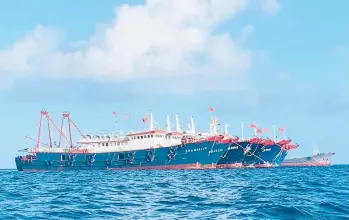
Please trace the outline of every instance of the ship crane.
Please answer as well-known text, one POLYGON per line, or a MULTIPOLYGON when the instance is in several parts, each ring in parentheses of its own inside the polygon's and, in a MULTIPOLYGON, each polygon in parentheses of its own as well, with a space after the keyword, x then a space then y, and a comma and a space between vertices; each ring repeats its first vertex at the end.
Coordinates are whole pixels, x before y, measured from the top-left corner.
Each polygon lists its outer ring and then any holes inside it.
POLYGON ((72 134, 72 125, 76 128, 83 138, 87 138, 85 136, 81 131, 76 125, 70 117, 70 115, 68 112, 64 112, 63 114, 61 126, 60 128, 58 127, 51 117, 48 111, 42 109, 41 113, 39 125, 38 137, 37 140, 34 139, 27 136, 24 136, 27 138, 31 140, 36 141, 36 144, 35 148, 39 148, 40 144, 46 146, 53 149, 51 125, 52 126, 58 131, 60 136, 59 139, 59 144, 55 146, 60 148, 62 138, 64 138, 64 140, 69 142, 71 148, 73 147, 72 134), (42 134, 43 120, 46 119, 47 123, 48 132, 49 140, 49 144, 45 144, 41 142, 42 134), (67 137, 63 131, 64 126, 64 122, 67 118, 68 122, 69 132, 69 138, 67 137))

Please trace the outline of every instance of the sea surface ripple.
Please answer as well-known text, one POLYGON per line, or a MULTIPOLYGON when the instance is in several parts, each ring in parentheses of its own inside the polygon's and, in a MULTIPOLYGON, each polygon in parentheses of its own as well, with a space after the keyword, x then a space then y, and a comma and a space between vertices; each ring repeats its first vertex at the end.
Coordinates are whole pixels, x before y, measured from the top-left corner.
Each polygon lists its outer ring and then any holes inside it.
POLYGON ((328 167, 286 168, 213 170, 155 171, 93 171, 47 172, 27 173, 14 170, 6 170, 0 171, 0 219, 327 219, 349 219, 349 166, 345 165, 328 167))

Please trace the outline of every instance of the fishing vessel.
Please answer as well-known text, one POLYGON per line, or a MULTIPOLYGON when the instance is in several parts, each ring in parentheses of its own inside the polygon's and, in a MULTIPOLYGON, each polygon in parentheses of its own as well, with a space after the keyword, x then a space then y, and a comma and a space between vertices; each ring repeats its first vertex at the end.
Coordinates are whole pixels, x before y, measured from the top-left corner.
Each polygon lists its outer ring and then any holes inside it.
POLYGON ((336 153, 331 152, 327 153, 319 152, 319 150, 317 149, 313 149, 313 153, 311 156, 303 157, 298 157, 286 159, 282 162, 281 166, 331 166, 331 160, 332 156, 336 153))
POLYGON ((290 150, 296 149, 300 146, 297 144, 291 144, 292 140, 290 139, 286 139, 276 142, 272 140, 268 139, 262 141, 263 146, 262 147, 262 151, 260 155, 256 160, 256 165, 254 166, 261 167, 272 167, 279 166, 283 161, 287 155, 290 150))
MULTIPOLYGON (((298 148, 298 144, 291 144, 292 140, 284 138, 284 140, 276 142, 275 127, 274 130, 274 140, 267 138, 258 137, 257 134, 262 133, 261 129, 257 128, 257 126, 254 122, 251 126, 255 130, 255 134, 253 138, 244 138, 240 139, 237 137, 233 138, 232 144, 228 147, 228 151, 224 154, 217 164, 217 168, 228 168, 251 167, 270 167, 279 166, 285 158, 289 150, 298 148)), ((242 133, 243 136, 243 130, 242 133)))
POLYGON ((84 135, 72 120, 69 113, 63 113, 62 123, 60 128, 55 124, 47 111, 41 111, 41 115, 39 129, 39 133, 36 146, 31 149, 25 149, 23 155, 15 157, 16 166, 18 171, 43 171, 66 170, 102 170, 106 169, 110 170, 137 169, 199 169, 216 168, 217 163, 221 157, 227 150, 232 140, 232 136, 219 134, 218 120, 214 117, 211 124, 211 134, 196 133, 193 119, 191 116, 191 129, 188 131, 180 131, 178 116, 176 113, 176 131, 170 131, 169 117, 168 118, 167 130, 156 129, 152 114, 150 112, 149 130, 141 132, 129 133, 125 135, 118 134, 92 135, 84 135), (43 119, 46 118, 48 124, 49 144, 45 144, 41 142, 41 134, 43 119), (52 143, 51 125, 59 132, 59 144, 55 146, 52 143), (72 138, 72 128, 75 127, 82 137, 74 146, 72 138), (66 120, 68 121, 69 135, 65 134, 63 126, 66 120), (66 140, 69 144, 68 146, 61 146, 62 139, 66 140))

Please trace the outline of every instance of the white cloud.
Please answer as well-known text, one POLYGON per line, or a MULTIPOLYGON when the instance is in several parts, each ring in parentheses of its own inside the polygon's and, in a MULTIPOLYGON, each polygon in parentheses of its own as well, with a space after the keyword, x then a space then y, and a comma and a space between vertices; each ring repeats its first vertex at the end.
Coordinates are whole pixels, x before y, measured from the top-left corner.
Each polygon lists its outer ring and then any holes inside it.
POLYGON ((263 11, 268 13, 273 14, 277 13, 281 8, 281 4, 280 4, 279 0, 260 0, 261 7, 263 11))
POLYGON ((215 28, 226 20, 234 17, 246 8, 248 1, 244 0, 157 0, 149 0, 143 5, 130 6, 126 4, 116 8, 116 17, 110 24, 101 26, 90 39, 71 44, 75 47, 70 52, 64 52, 60 47, 60 33, 50 28, 39 26, 8 48, 0 52, 0 75, 2 79, 13 80, 23 77, 37 76, 48 77, 77 77, 119 81, 137 79, 141 79, 145 77, 190 77, 193 81, 189 84, 193 84, 198 76, 211 80, 214 76, 217 80, 221 76, 231 76, 242 77, 250 67, 251 52, 243 47, 243 43, 253 31, 253 25, 248 25, 242 30, 240 38, 235 40, 226 33, 214 34, 215 28))

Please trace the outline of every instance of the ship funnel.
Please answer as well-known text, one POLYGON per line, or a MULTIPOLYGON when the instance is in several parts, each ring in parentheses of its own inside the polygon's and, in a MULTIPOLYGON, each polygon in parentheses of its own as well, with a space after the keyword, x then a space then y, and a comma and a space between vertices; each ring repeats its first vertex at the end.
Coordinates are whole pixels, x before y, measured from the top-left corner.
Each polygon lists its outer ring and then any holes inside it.
POLYGON ((167 132, 171 132, 171 127, 169 114, 167 114, 167 132))
POLYGON ((176 125, 176 131, 179 132, 180 132, 180 127, 179 120, 177 112, 175 115, 176 125))
POLYGON ((191 132, 193 133, 197 132, 195 130, 195 124, 194 119, 191 115, 190 119, 191 123, 191 132))

